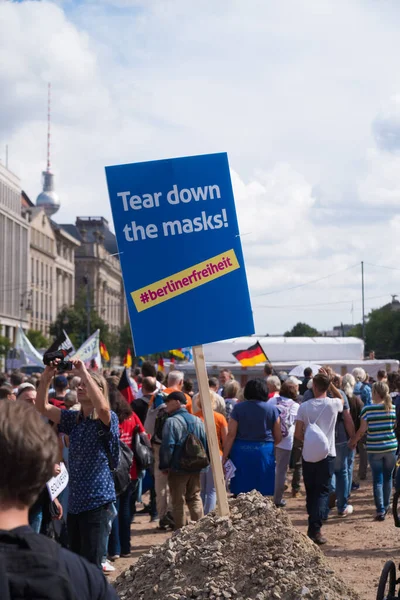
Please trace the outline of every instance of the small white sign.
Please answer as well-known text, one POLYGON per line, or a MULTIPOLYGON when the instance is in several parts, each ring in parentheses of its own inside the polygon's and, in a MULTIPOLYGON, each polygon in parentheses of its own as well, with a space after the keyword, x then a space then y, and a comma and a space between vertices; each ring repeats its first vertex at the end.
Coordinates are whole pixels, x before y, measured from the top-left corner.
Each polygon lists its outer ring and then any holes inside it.
POLYGON ((47 488, 52 502, 53 500, 59 496, 61 492, 65 489, 68 483, 69 479, 69 475, 64 463, 62 462, 60 463, 61 471, 57 476, 50 479, 47 483, 47 488))
POLYGON ((228 481, 234 477, 235 475, 236 468, 233 462, 229 459, 228 459, 223 467, 224 471, 225 480, 228 481))

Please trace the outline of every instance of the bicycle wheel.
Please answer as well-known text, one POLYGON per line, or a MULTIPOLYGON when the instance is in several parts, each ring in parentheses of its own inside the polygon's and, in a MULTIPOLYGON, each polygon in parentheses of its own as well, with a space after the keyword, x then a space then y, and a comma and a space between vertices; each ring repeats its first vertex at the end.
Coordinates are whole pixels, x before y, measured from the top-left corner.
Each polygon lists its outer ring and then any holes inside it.
POLYGON ((396 527, 400 527, 399 502, 400 495, 400 491, 396 491, 393 497, 393 502, 392 506, 394 521, 396 527))
POLYGON ((395 600, 396 574, 396 569, 395 565, 393 561, 387 561, 383 567, 378 586, 376 600, 395 600))

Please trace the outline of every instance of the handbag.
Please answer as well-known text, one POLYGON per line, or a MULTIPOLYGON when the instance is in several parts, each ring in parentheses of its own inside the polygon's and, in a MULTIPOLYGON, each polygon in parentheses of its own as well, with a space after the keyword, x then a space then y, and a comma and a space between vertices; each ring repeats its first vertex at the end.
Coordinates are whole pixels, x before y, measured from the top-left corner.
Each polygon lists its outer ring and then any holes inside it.
POLYGON ((141 435, 139 431, 139 426, 136 426, 133 433, 132 440, 132 445, 133 453, 138 471, 146 470, 152 467, 153 461, 153 454, 150 446, 146 442, 141 435))
POLYGON ((110 470, 113 476, 115 488, 116 496, 118 496, 125 492, 131 481, 130 472, 133 460, 133 452, 125 443, 119 440, 119 461, 116 469, 114 466, 112 457, 107 442, 107 435, 100 420, 97 420, 98 434, 105 450, 110 470))

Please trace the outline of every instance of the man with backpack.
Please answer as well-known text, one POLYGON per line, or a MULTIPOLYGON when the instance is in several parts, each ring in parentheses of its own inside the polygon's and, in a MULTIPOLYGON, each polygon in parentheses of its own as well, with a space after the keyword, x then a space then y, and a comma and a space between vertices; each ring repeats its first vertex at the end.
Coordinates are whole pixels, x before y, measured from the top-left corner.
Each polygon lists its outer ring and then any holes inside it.
POLYGON ((295 437, 304 443, 303 448, 303 474, 306 491, 306 501, 308 516, 308 535, 316 544, 321 545, 327 542, 326 538, 321 534, 322 521, 326 512, 326 508, 330 490, 330 481, 334 471, 334 465, 336 453, 335 442, 335 428, 338 415, 343 411, 343 398, 335 397, 331 398, 327 397, 327 393, 331 386, 331 381, 328 375, 324 373, 318 373, 313 380, 313 391, 314 397, 300 405, 296 420, 295 437))
POLYGON ((160 461, 160 449, 162 441, 162 435, 164 424, 168 417, 165 401, 166 395, 162 392, 158 391, 153 394, 150 400, 146 419, 144 424, 145 430, 150 435, 154 459, 154 484, 156 496, 156 503, 159 520, 158 530, 165 531, 170 528, 174 528, 172 513, 170 509, 170 497, 168 483, 168 474, 162 472, 159 467, 160 461))
POLYGON ((207 450, 207 441, 203 422, 197 417, 188 413, 186 406, 186 399, 184 393, 175 391, 169 394, 165 400, 167 412, 169 416, 163 427, 159 469, 168 473, 168 480, 171 496, 173 517, 175 529, 179 529, 186 524, 185 515, 185 500, 188 507, 191 519, 196 521, 203 517, 203 507, 201 497, 200 472, 209 465, 207 450))
POLYGON ((54 466, 58 457, 58 441, 55 433, 42 419, 33 407, 26 403, 3 401, 0 405, 0 454, 2 458, 0 465, 0 599, 5 600, 30 600, 36 597, 45 600, 117 600, 116 592, 107 584, 101 571, 81 557, 62 548, 52 540, 34 532, 28 525, 28 512, 46 483, 52 477, 54 466))

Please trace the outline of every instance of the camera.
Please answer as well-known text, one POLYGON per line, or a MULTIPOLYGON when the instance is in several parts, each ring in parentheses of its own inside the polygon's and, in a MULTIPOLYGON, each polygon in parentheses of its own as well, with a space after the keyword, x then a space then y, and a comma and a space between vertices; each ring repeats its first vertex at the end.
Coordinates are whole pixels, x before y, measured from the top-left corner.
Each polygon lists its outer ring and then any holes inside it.
POLYGON ((72 348, 66 350, 60 350, 53 352, 48 352, 44 354, 43 358, 43 362, 45 365, 49 365, 57 359, 61 361, 56 364, 57 371, 62 372, 71 371, 74 366, 72 362, 64 360, 67 355, 71 352, 72 348))
POLYGON ((57 371, 61 372, 70 371, 75 367, 71 361, 61 361, 61 362, 57 364, 57 371))

